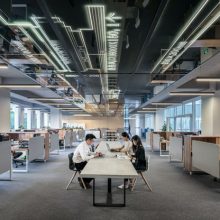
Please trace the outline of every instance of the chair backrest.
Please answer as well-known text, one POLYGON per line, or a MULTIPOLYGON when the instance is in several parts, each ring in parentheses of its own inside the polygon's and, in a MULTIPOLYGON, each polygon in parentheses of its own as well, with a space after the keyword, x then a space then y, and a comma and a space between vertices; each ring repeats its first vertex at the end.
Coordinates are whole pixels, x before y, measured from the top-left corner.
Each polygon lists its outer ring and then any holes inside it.
POLYGON ((68 153, 69 164, 69 168, 70 170, 74 170, 75 166, 75 165, 73 161, 73 155, 75 154, 71 153, 69 155, 68 153))

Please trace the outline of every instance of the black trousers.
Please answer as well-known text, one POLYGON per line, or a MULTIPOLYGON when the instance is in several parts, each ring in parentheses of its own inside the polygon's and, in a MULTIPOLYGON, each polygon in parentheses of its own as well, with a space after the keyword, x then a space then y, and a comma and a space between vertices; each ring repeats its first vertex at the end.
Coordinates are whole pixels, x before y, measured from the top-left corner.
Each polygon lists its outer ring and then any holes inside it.
MULTIPOLYGON (((83 169, 87 163, 86 161, 79 163, 75 163, 75 166, 78 171, 84 170, 83 169)), ((93 179, 94 178, 83 178, 84 183, 90 183, 93 179)))

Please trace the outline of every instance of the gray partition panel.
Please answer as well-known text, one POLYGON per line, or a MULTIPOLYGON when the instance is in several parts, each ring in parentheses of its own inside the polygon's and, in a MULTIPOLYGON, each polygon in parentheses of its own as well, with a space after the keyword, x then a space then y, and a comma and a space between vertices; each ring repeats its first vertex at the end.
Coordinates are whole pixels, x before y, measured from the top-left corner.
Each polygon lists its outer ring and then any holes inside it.
POLYGON ((4 142, 0 142, 0 174, 8 171, 11 169, 11 150, 10 141, 2 141, 4 142))
POLYGON ((59 149, 59 135, 57 134, 51 134, 50 137, 50 151, 60 150, 59 149))
POLYGON ((43 159, 44 157, 45 152, 44 147, 44 137, 42 136, 36 136, 38 137, 34 137, 29 140, 29 146, 28 144, 29 150, 29 161, 32 161, 36 159, 43 159))

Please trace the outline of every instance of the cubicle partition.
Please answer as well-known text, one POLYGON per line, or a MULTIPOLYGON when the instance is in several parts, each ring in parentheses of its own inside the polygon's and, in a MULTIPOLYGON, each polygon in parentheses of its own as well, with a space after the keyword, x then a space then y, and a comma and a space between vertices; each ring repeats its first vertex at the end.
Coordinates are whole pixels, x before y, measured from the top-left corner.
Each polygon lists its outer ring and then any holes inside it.
POLYGON ((183 138, 181 137, 170 137, 169 151, 170 157, 170 161, 177 161, 182 162, 183 160, 183 138))
POLYGON ((188 135, 184 136, 184 167, 185 171, 191 172, 190 173, 191 175, 192 171, 195 171, 192 164, 192 141, 197 140, 195 141, 200 141, 208 143, 216 144, 220 144, 220 137, 218 136, 197 136, 188 135))
POLYGON ((56 152, 59 153, 59 135, 57 134, 51 134, 50 137, 50 152, 58 151, 56 152))
POLYGON ((199 141, 193 140, 192 143, 192 167, 194 167, 211 175, 217 178, 220 178, 220 148, 219 144, 216 144, 199 141))
POLYGON ((40 160, 45 160, 45 156, 44 141, 44 137, 42 136, 36 136, 38 137, 34 137, 30 139, 28 145, 29 153, 28 158, 29 162, 34 161, 32 160, 42 159, 40 160))
POLYGON ((155 151, 159 151, 160 149, 160 140, 161 138, 159 134, 157 134, 153 133, 152 138, 152 150, 155 151))
POLYGON ((1 142, 0 143, 0 174, 2 174, 9 171, 9 180, 11 180, 11 150, 10 141, 3 141, 1 142))

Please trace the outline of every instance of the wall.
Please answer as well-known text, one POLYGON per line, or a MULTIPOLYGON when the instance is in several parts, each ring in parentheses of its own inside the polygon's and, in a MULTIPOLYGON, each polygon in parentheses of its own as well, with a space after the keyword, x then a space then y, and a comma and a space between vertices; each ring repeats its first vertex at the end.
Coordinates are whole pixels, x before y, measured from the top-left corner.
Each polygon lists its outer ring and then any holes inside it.
POLYGON ((124 124, 123 118, 121 117, 78 117, 63 115, 62 118, 62 123, 78 123, 85 124, 85 128, 87 129, 102 128, 107 128, 112 129, 123 128, 124 124))

